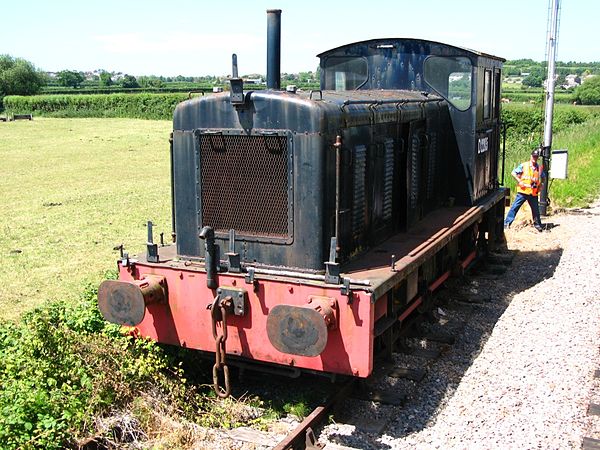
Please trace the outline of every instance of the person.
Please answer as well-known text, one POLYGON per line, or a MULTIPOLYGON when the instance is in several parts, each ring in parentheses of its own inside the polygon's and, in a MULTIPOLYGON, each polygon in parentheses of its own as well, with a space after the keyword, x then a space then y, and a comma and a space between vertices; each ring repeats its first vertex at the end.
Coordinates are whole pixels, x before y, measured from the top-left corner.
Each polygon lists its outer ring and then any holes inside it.
POLYGON ((542 232, 543 230, 540 217, 538 201, 538 193, 543 182, 543 172, 541 167, 537 162, 540 155, 540 149, 536 149, 532 151, 530 160, 522 163, 510 173, 517 180, 517 192, 516 197, 504 221, 504 227, 508 229, 514 220, 517 213, 524 202, 527 201, 532 212, 534 226, 537 231, 542 232))

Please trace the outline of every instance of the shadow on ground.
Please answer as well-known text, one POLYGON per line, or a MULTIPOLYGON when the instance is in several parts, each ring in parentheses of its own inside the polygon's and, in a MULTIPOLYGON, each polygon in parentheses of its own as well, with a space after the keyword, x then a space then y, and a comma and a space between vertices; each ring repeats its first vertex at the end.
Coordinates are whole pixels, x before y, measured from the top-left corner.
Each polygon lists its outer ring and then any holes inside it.
MULTIPOLYGON (((465 373, 482 350, 494 327, 516 294, 530 289, 552 277, 562 255, 562 248, 535 251, 515 251, 513 260, 500 275, 496 264, 481 264, 469 273, 463 280, 451 279, 437 296, 434 311, 435 323, 424 323, 416 334, 439 333, 455 336, 455 344, 442 346, 433 342, 430 347, 441 349, 442 355, 434 360, 420 359, 404 354, 394 354, 394 364, 407 367, 420 365, 426 369, 426 376, 419 382, 391 380, 387 375, 389 371, 375 374, 368 382, 374 386, 403 391, 407 396, 407 402, 400 408, 374 402, 367 406, 349 401, 341 407, 335 418, 338 423, 349 421, 355 424, 355 428, 348 434, 337 433, 328 435, 328 440, 344 446, 357 447, 359 441, 361 449, 387 449, 392 447, 378 441, 381 434, 397 439, 421 431, 434 420, 438 410, 453 394, 465 373), (367 433, 363 421, 367 423, 367 433), (381 431, 372 432, 379 427, 381 431)), ((419 338, 409 340, 409 346, 430 345, 419 338)))

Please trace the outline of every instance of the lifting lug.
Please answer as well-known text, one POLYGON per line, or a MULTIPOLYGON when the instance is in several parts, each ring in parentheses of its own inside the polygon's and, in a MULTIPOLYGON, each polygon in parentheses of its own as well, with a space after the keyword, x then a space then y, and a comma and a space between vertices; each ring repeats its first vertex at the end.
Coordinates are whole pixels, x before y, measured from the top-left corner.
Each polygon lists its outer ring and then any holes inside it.
POLYGON ((245 276, 245 283, 253 285, 253 291, 258 293, 259 285, 258 281, 255 277, 255 268, 253 267, 247 267, 247 272, 245 276))
POLYGON ((347 296, 348 298, 347 302, 348 304, 352 304, 353 300, 353 293, 350 287, 350 279, 348 278, 342 278, 342 285, 340 289, 341 294, 347 296))

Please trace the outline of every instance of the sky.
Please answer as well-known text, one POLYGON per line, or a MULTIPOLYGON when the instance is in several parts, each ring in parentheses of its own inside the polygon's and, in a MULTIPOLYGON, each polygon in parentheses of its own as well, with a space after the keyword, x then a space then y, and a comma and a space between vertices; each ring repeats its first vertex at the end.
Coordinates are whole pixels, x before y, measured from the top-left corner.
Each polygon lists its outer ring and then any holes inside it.
MULTIPOLYGON (((281 72, 315 71, 318 65, 317 54, 348 43, 377 38, 400 37, 427 39, 472 49, 509 59, 528 58, 538 61, 545 60, 549 0, 370 0, 366 1, 340 0, 227 0, 222 3, 197 0, 105 0, 94 2, 58 0, 0 0, 0 53, 27 59, 40 69, 47 71, 73 70, 86 71, 101 69, 135 75, 194 76, 231 74, 231 53, 237 53, 240 74, 266 73, 266 9, 282 9, 281 72)), ((557 59, 563 61, 600 62, 600 41, 597 29, 600 16, 600 0, 560 0, 561 8, 557 59)))

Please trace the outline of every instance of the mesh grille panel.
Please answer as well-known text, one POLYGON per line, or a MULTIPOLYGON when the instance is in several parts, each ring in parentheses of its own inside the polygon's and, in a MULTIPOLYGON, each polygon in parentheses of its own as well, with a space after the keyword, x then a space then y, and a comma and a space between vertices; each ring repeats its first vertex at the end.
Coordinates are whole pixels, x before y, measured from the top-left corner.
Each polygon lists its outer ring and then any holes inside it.
POLYGON ((353 204, 353 211, 352 215, 353 227, 353 233, 355 237, 359 236, 364 230, 365 220, 365 210, 366 206, 365 195, 366 154, 368 149, 363 145, 355 146, 354 153, 354 181, 353 204))
POLYGON ((384 144, 385 146, 385 158, 384 181, 383 204, 383 219, 388 220, 392 218, 393 200, 394 163, 394 141, 391 139, 386 139, 384 144))
POLYGON ((241 234, 271 237, 288 237, 288 159, 287 136, 267 136, 225 135, 200 135, 202 225, 210 225, 217 231, 226 232, 232 229, 241 234))

